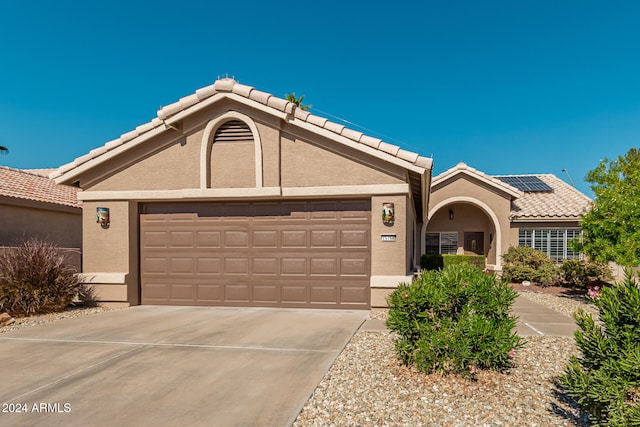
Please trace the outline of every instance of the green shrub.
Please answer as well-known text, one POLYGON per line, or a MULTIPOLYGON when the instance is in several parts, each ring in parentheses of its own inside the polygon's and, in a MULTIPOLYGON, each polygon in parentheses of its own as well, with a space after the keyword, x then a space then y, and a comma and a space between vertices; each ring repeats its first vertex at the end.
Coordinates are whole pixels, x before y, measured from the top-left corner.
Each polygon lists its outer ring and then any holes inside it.
POLYGON ((439 270, 444 267, 444 263, 443 256, 438 254, 423 254, 421 257, 421 268, 424 270, 439 270))
POLYGON ((545 253, 526 246, 511 246, 503 256, 503 277, 510 282, 516 282, 529 281, 534 282, 542 286, 550 286, 558 283, 560 279, 558 268, 550 258, 545 253))
POLYGON ((469 264, 474 265, 482 270, 484 269, 486 264, 485 262, 486 258, 482 255, 443 255, 443 259, 444 267, 455 265, 464 264, 469 264))
POLYGON ((580 357, 571 357, 560 382, 568 394, 576 399, 578 403, 588 414, 594 425, 629 426, 640 426, 640 290, 632 272, 629 270, 624 281, 611 287, 602 288, 600 295, 591 293, 593 301, 598 308, 602 325, 598 325, 591 316, 580 310, 573 314, 579 328, 575 333, 576 343, 581 353, 580 357))
POLYGON ((485 256, 479 255, 451 255, 447 254, 443 255, 435 254, 423 254, 421 258, 421 268, 425 270, 439 270, 448 266, 462 264, 470 264, 475 265, 481 269, 484 269, 485 265, 485 256))
POLYGON ((33 239, 24 242, 17 247, 0 254, 0 311, 5 311, 13 315, 28 315, 62 310, 70 304, 83 288, 75 274, 76 270, 65 263, 65 257, 55 245, 33 239))
POLYGON ((571 287, 584 288, 586 287, 588 283, 598 280, 606 280, 611 278, 611 272, 607 264, 598 262, 575 259, 568 259, 563 261, 560 267, 560 273, 562 277, 563 285, 571 287))
POLYGON ((439 271, 425 271, 411 285, 401 284, 388 298, 389 309, 388 328, 398 334, 395 344, 396 351, 403 363, 414 366, 424 372, 456 373, 465 376, 473 376, 477 369, 504 370, 511 366, 513 352, 524 344, 522 339, 512 332, 517 321, 510 315, 511 307, 517 295, 515 291, 492 275, 485 274, 477 267, 466 264, 446 267, 439 271))

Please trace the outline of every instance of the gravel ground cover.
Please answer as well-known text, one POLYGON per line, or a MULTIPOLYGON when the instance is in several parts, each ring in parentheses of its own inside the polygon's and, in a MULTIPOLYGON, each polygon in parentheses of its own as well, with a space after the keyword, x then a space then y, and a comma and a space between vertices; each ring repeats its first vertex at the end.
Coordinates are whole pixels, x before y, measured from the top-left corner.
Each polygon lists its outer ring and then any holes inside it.
POLYGON ((63 319, 76 317, 96 314, 112 310, 111 308, 101 307, 70 307, 59 313, 51 313, 49 314, 15 318, 15 322, 7 326, 0 327, 0 333, 2 333, 36 325, 54 322, 63 319))
MULTIPOLYGON (((573 337, 527 337, 527 344, 515 354, 513 368, 506 373, 479 372, 476 382, 453 376, 427 375, 402 365, 394 353, 393 336, 390 332, 360 331, 356 333, 308 401, 293 426, 588 426, 587 420, 572 401, 566 398, 556 386, 556 381, 571 355, 578 354, 573 337)), ((569 315, 579 307, 593 310, 584 298, 565 298, 554 295, 527 293, 524 296, 569 315)), ((385 310, 371 311, 371 318, 384 320, 387 314, 385 310)))

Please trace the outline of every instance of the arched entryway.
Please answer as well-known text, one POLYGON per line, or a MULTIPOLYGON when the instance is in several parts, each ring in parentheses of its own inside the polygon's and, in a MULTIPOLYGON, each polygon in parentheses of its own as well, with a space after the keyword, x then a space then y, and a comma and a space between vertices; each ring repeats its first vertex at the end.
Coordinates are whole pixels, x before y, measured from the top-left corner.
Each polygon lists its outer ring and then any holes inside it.
POLYGON ((422 253, 485 255, 488 269, 501 270, 502 235, 498 219, 493 210, 483 202, 474 198, 461 196, 447 199, 442 201, 430 209, 428 220, 423 226, 423 240, 422 253))

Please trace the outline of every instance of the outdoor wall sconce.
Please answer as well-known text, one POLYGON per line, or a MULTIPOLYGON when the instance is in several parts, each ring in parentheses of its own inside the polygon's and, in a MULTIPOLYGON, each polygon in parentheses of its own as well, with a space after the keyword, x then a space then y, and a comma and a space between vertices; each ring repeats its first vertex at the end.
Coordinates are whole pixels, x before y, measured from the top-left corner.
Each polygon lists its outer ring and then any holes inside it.
POLYGON ((389 226, 393 226, 395 220, 394 203, 383 203, 382 212, 382 220, 384 225, 389 226))
POLYGON ((96 212, 96 222, 100 224, 103 228, 107 228, 109 226, 110 222, 109 208, 101 207, 97 207, 96 212))
POLYGON ((454 212, 451 208, 449 211, 449 218, 450 220, 454 220, 454 212))

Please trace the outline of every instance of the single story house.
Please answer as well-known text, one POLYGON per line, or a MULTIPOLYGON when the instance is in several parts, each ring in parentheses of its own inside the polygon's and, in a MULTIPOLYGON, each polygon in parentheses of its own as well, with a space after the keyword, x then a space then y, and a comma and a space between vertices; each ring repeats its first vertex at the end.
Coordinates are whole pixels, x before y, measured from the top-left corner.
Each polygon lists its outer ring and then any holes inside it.
POLYGON ((54 244, 62 248, 69 248, 80 249, 82 244, 82 206, 77 197, 78 189, 70 186, 57 184, 46 176, 51 170, 36 170, 32 171, 16 169, 0 165, 0 247, 11 247, 26 239, 37 238, 54 244))
POLYGON ((428 219, 424 224, 426 238, 422 253, 441 254, 472 254, 485 255, 488 269, 502 271, 501 255, 511 246, 530 246, 543 251, 552 259, 559 260, 579 257, 578 253, 572 251, 567 243, 580 235, 580 216, 591 207, 591 199, 553 174, 542 174, 491 176, 460 162, 454 167, 434 177, 432 181, 428 213, 428 219))
POLYGON ((385 297, 401 281, 410 280, 424 247, 424 227, 428 214, 432 160, 302 110, 292 102, 225 78, 159 110, 155 119, 60 168, 51 175, 58 184, 73 185, 83 190, 78 195, 83 204, 83 272, 86 281, 93 284, 99 300, 114 305, 159 304, 366 309, 385 305, 385 297))

